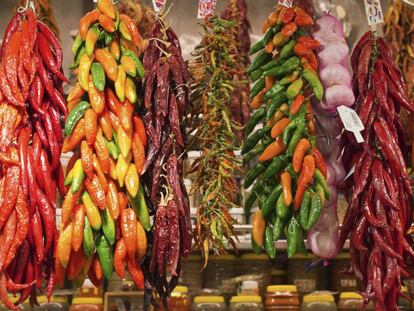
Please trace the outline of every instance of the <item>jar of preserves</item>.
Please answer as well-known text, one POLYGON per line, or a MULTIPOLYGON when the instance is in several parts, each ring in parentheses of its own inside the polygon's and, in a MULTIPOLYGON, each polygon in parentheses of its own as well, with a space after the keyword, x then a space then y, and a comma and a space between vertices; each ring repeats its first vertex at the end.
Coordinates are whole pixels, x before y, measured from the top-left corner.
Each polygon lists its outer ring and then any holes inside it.
POLYGON ((168 300, 168 310, 171 311, 189 311, 190 309, 190 303, 188 293, 188 287, 184 286, 176 286, 176 287, 173 291, 170 298, 168 300))
POLYGON ((329 289, 333 292, 354 292, 358 290, 358 282, 354 275, 350 274, 344 274, 340 272, 343 271, 349 266, 351 258, 349 252, 345 253, 340 253, 334 258, 330 261, 329 272, 329 289))
MULTIPOLYGON (((354 292, 344 292, 340 294, 340 298, 338 304, 338 311, 357 311, 361 310, 362 307, 364 302, 363 301, 363 297, 360 295, 354 292)), ((370 302, 365 309, 366 310, 374 310, 374 306, 372 302, 370 302)))
POLYGON ((248 295, 243 295, 241 296, 233 296, 230 301, 230 311, 261 311, 263 310, 263 306, 261 297, 256 295, 252 296, 248 295))
POLYGON ((238 295, 255 296, 259 295, 259 285, 257 281, 251 281, 247 280, 242 282, 239 288, 238 295))
POLYGON ((227 307, 223 296, 196 296, 194 299, 193 308, 192 306, 192 311, 227 311, 227 307))
POLYGON ((297 287, 294 285, 271 285, 267 287, 267 292, 265 296, 265 310, 268 311, 278 310, 281 311, 300 311, 300 305, 299 296, 297 291, 297 287))
POLYGON ((337 311, 337 306, 335 302, 334 298, 332 294, 308 294, 303 297, 303 303, 302 301, 301 311, 337 311))
POLYGON ((102 298, 94 297, 77 297, 72 300, 72 303, 69 309, 69 311, 103 311, 103 300, 102 298))

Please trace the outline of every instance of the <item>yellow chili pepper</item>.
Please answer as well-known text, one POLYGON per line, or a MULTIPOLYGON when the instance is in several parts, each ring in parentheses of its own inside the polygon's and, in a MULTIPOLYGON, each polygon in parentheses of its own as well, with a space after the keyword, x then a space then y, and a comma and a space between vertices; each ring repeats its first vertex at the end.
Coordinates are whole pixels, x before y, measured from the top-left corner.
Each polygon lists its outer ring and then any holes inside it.
POLYGON ((67 267, 70 257, 72 241, 72 238, 73 224, 71 223, 67 226, 61 231, 57 245, 57 256, 60 264, 65 268, 67 267))
POLYGON ((135 104, 137 100, 137 95, 135 83, 132 78, 128 77, 127 76, 125 83, 125 95, 128 100, 133 104, 135 104))
POLYGON ((140 260, 145 256, 147 249, 147 240, 145 230, 139 220, 137 223, 137 253, 138 260, 140 260))
POLYGON ((130 131, 125 131, 122 126, 119 126, 117 132, 117 140, 118 146, 124 158, 126 158, 131 149, 132 143, 132 132, 130 131))
POLYGON ((110 158, 109 161, 109 175, 113 180, 117 180, 117 177, 116 164, 114 159, 110 158))
POLYGON ((70 91, 67 98, 67 102, 75 101, 76 100, 80 100, 81 97, 85 94, 85 90, 83 89, 79 83, 76 83, 75 85, 70 91))
POLYGON ((86 54, 85 54, 80 58, 79 69, 78 78, 80 86, 86 91, 88 91, 89 78, 90 74, 90 69, 93 61, 93 57, 91 57, 86 54))
POLYGON ((88 92, 90 104, 97 115, 100 115, 103 111, 105 107, 105 97, 104 93, 99 91, 95 86, 92 80, 93 79, 90 79, 88 85, 88 92))
POLYGON ((98 208, 93 202, 89 194, 85 191, 82 195, 82 201, 85 209, 86 215, 90 224, 93 229, 98 230, 101 228, 102 222, 100 214, 98 208))
POLYGON ((121 102, 124 102, 125 98, 125 90, 126 74, 121 65, 118 68, 118 76, 115 82, 115 91, 117 96, 121 102))
POLYGON ((139 179, 139 177, 136 169, 135 164, 131 163, 128 168, 125 178, 125 183, 128 193, 134 198, 135 198, 138 192, 140 184, 139 179))
POLYGON ((137 76, 136 75, 136 65, 134 61, 129 57, 125 55, 124 54, 121 58, 121 63, 122 67, 127 74, 133 77, 137 76))
POLYGON ((115 8, 111 0, 99 0, 97 5, 99 10, 103 13, 110 17, 110 18, 115 19, 116 15, 115 10, 115 8))
POLYGON ((115 39, 113 40, 112 40, 109 46, 109 49, 111 53, 117 61, 120 59, 121 54, 119 42, 119 41, 115 39))
POLYGON ((131 41, 132 39, 132 37, 126 25, 122 20, 119 25, 119 30, 121 33, 121 34, 126 40, 131 41))
POLYGON ((121 152, 117 160, 116 167, 116 169, 117 179, 120 186, 121 187, 125 186, 124 185, 125 178, 128 170, 131 159, 131 154, 130 152, 126 158, 125 159, 121 152))
POLYGON ((75 163, 73 169, 72 168, 73 174, 72 172, 73 177, 72 178, 71 189, 72 193, 76 193, 80 188, 84 179, 85 175, 83 170, 82 163, 81 159, 78 159, 75 163))
POLYGON ((93 55, 95 48, 96 42, 98 41, 99 35, 99 30, 94 26, 89 29, 86 36, 85 44, 86 52, 89 56, 93 55))
POLYGON ((96 49, 95 51, 95 55, 96 59, 103 67, 109 79, 113 80, 111 81, 116 81, 118 77, 118 67, 116 61, 114 57, 108 50, 104 49, 96 49))

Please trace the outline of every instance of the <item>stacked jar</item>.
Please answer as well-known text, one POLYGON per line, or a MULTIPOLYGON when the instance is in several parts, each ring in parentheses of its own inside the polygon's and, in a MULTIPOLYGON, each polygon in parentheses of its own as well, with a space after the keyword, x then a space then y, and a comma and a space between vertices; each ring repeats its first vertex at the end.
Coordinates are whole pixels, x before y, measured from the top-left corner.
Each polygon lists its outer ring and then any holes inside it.
POLYGON ((271 285, 267 287, 267 291, 265 297, 265 301, 264 305, 265 307, 265 311, 271 311, 275 310, 286 311, 300 311, 300 304, 298 292, 296 286, 292 285, 271 285))
POLYGON ((337 311, 337 307, 334 298, 332 294, 308 294, 303 297, 303 303, 302 301, 301 311, 337 311))
POLYGON ((247 295, 244 295, 240 296, 233 296, 230 301, 230 311, 263 311, 263 306, 261 297, 256 295, 251 296, 247 295))
POLYGON ((225 303, 225 300, 223 296, 195 296, 191 311, 227 311, 227 307, 225 303))

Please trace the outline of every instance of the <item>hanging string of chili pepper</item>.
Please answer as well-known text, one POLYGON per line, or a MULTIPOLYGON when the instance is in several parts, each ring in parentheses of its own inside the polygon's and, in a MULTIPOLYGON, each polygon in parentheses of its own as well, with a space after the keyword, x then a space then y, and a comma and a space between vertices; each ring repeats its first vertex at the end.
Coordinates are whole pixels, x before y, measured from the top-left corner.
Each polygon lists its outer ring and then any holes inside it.
POLYGON ((205 265, 207 264, 209 252, 221 253, 225 252, 225 243, 229 242, 236 248, 233 238, 234 232, 233 226, 235 222, 229 214, 229 208, 238 207, 237 200, 238 187, 234 175, 240 168, 241 162, 235 155, 236 146, 234 130, 241 130, 231 119, 231 107, 232 95, 235 89, 234 75, 238 73, 237 64, 237 55, 238 49, 235 37, 229 34, 230 29, 235 26, 237 22, 224 20, 217 17, 213 17, 202 24, 204 30, 202 40, 193 53, 194 57, 189 63, 191 74, 193 78, 192 92, 191 121, 190 129, 194 132, 190 145, 193 150, 200 150, 201 155, 192 163, 191 172, 196 172, 197 176, 193 182, 193 193, 199 192, 201 197, 197 212, 195 235, 196 247, 202 250, 205 265))
POLYGON ((145 174, 145 180, 154 209, 154 224, 152 230, 151 257, 146 266, 146 276, 150 286, 148 294, 155 293, 155 297, 167 298, 177 283, 180 274, 182 258, 186 258, 191 252, 192 231, 190 218, 189 201, 183 179, 186 146, 183 132, 185 111, 189 102, 189 75, 181 54, 181 49, 179 41, 173 30, 165 22, 165 14, 157 15, 151 32, 148 46, 145 51, 143 61, 145 70, 144 89, 144 97, 145 111, 144 122, 148 138, 148 151, 143 170, 145 174), (171 273, 171 279, 167 280, 167 267, 171 273))
POLYGON ((413 114, 414 104, 408 98, 407 91, 402 75, 393 60, 385 39, 376 37, 372 32, 368 32, 357 42, 351 57, 351 63, 354 73, 353 84, 357 99, 354 107, 366 129, 362 133, 364 140, 363 144, 357 144, 354 137, 346 133, 342 137, 344 161, 348 172, 354 167, 353 178, 349 179, 347 186, 349 203, 340 233, 339 248, 342 248, 346 239, 350 237, 350 251, 352 258, 351 271, 362 281, 363 295, 367 303, 373 299, 375 303, 375 310, 398 310, 398 297, 403 296, 401 292, 402 277, 409 275, 406 269, 406 257, 414 258, 414 251, 412 247, 412 239, 409 237, 412 213, 412 197, 405 159, 407 154, 406 139, 399 115, 402 106, 413 114))
POLYGON ((253 114, 245 129, 246 138, 242 150, 246 163, 258 156, 258 162, 248 172, 244 180, 244 188, 248 188, 255 182, 245 203, 245 211, 249 214, 254 203, 258 201, 259 210, 254 213, 252 224, 252 246, 257 253, 264 249, 272 259, 276 256, 275 244, 286 231, 288 258, 292 257, 297 252, 306 252, 304 241, 305 232, 312 228, 318 220, 323 207, 330 196, 329 188, 326 182, 326 163, 316 147, 314 116, 310 100, 313 96, 318 102, 322 99, 324 90, 317 73, 318 61, 313 51, 320 46, 319 42, 311 38, 309 31, 314 22, 311 16, 298 6, 287 8, 278 4, 265 22, 263 38, 251 47, 250 54, 258 53, 248 70, 251 78, 255 83, 251 90, 250 95, 257 110, 253 114), (251 134, 252 130, 261 122, 263 126, 251 134))
POLYGON ((74 62, 73 66, 77 75, 77 82, 68 95, 68 106, 69 114, 65 124, 65 139, 63 145, 63 153, 74 152, 67 166, 65 180, 66 192, 62 207, 61 229, 57 246, 56 266, 68 279, 82 282, 87 275, 95 286, 101 286, 103 278, 111 279, 114 269, 120 278, 125 278, 126 266, 130 276, 138 288, 144 288, 144 277, 140 264, 147 252, 147 240, 146 233, 150 228, 150 221, 143 187, 139 178, 143 171, 147 139, 143 122, 139 114, 140 104, 137 92, 137 88, 144 75, 143 66, 139 58, 139 46, 142 41, 135 24, 130 17, 119 13, 110 0, 99 0, 96 9, 86 14, 80 21, 79 33, 73 44, 74 62))
POLYGON ((67 81, 61 70, 63 53, 58 39, 46 25, 37 19, 31 8, 19 9, 10 22, 5 32, 0 52, 1 61, 0 70, 0 154, 1 175, 0 187, 0 299, 6 307, 16 310, 18 305, 29 297, 32 304, 36 304, 37 290, 43 290, 43 277, 46 281, 46 294, 49 300, 55 285, 58 272, 54 266, 55 245, 57 237, 55 217, 57 188, 63 196, 64 190, 64 178, 60 158, 63 138, 61 134, 61 118, 67 115, 66 103, 63 97, 62 83, 67 81), (8 292, 19 293, 19 298, 14 305, 8 296, 8 292))
MULTIPOLYGON (((229 28, 229 32, 233 37, 234 42, 237 42, 237 47, 236 60, 238 72, 234 74, 235 87, 231 100, 231 117, 234 122, 241 125, 246 125, 251 113, 249 96, 250 88, 250 84, 247 83, 248 79, 247 69, 250 64, 249 50, 251 45, 249 32, 251 27, 248 19, 247 18, 247 5, 245 0, 229 0, 226 7, 221 16, 223 19, 237 22, 234 27, 229 28)), ((243 136, 242 131, 236 131, 236 135, 239 143, 241 143, 243 136)))

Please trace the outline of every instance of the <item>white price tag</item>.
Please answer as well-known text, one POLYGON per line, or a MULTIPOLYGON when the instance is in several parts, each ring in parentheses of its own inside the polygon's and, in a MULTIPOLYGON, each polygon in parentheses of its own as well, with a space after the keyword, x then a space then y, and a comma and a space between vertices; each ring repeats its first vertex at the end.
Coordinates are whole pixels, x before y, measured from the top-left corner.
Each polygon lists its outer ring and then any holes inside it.
POLYGON ((369 26, 373 26, 384 22, 384 19, 381 6, 380 0, 364 0, 365 4, 365 8, 367 17, 367 19, 369 26))
POLYGON ((214 14, 216 10, 216 8, 217 0, 199 0, 198 11, 198 19, 203 19, 208 17, 214 14))
POLYGON ((346 130, 349 131, 353 132, 354 135, 358 143, 360 143, 364 142, 363 138, 360 132, 364 130, 364 126, 361 120, 356 112, 352 109, 342 105, 336 108, 339 114, 341 120, 346 130))
POLYGON ((166 3, 166 0, 152 0, 153 6, 154 11, 156 12, 160 12, 162 10, 166 3))
POLYGON ((293 4, 293 0, 279 0, 278 3, 280 5, 287 7, 287 8, 291 8, 293 4))

